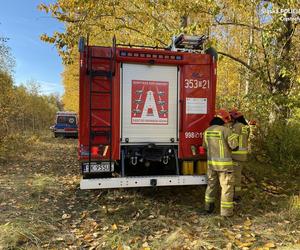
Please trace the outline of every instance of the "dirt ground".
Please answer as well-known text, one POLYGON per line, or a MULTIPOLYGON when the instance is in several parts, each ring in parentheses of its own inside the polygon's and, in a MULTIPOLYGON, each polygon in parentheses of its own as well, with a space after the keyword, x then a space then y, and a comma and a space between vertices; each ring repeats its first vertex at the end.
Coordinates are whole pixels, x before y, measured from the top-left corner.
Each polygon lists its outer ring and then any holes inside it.
POLYGON ((244 178, 243 201, 235 207, 235 216, 228 219, 220 217, 217 210, 211 217, 198 214, 203 207, 205 187, 168 187, 103 190, 79 190, 80 174, 77 159, 77 141, 73 139, 52 138, 51 134, 32 140, 30 145, 23 145, 26 150, 16 151, 14 157, 0 164, 0 249, 125 249, 228 249, 300 249, 300 217, 299 176, 270 171, 270 166, 251 161, 245 165, 244 178))

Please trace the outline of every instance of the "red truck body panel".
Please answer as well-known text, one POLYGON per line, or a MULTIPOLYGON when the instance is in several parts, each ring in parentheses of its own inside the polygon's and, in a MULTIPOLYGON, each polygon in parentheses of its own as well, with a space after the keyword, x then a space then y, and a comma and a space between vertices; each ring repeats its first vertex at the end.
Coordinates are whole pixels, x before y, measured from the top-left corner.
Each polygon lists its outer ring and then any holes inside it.
MULTIPOLYGON (((92 156, 92 160, 106 160, 104 159, 120 160, 120 155, 121 143, 120 139, 121 109, 121 76, 122 64, 126 63, 130 63, 142 65, 170 65, 177 66, 178 70, 178 98, 178 158, 183 160, 188 159, 196 159, 198 156, 198 149, 195 156, 191 150, 191 146, 195 146, 196 148, 202 144, 202 134, 207 127, 214 114, 215 107, 216 87, 216 64, 212 56, 206 54, 202 54, 154 49, 137 48, 117 47, 115 51, 115 60, 114 65, 115 73, 111 81, 112 84, 111 95, 103 92, 110 92, 110 86, 109 79, 104 77, 96 77, 91 79, 87 73, 90 62, 93 70, 110 71, 110 62, 108 59, 113 51, 111 47, 86 46, 85 51, 80 53, 80 83, 79 94, 80 98, 79 103, 79 159, 83 161, 87 161, 89 152, 90 116, 90 101, 92 101, 92 114, 91 125, 95 131, 102 132, 110 129, 104 126, 111 126, 112 132, 111 142, 112 148, 105 156, 92 156), (110 123, 110 112, 112 112, 112 123, 110 123), (92 93, 90 96, 90 84, 92 84, 92 93), (94 59, 91 62, 87 59, 90 57, 94 59), (112 110, 109 109, 112 103, 112 110)), ((109 145, 109 139, 105 136, 95 136, 92 140, 92 145, 109 145)), ((155 130, 152 135, 155 137, 155 130)))

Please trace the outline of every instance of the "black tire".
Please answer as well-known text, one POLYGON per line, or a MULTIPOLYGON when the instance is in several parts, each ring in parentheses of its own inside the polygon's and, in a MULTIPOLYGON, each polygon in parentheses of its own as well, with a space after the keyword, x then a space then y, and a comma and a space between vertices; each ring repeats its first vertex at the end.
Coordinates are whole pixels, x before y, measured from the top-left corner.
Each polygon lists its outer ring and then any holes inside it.
POLYGON ((56 133, 54 133, 54 137, 57 138, 58 136, 58 134, 56 133))

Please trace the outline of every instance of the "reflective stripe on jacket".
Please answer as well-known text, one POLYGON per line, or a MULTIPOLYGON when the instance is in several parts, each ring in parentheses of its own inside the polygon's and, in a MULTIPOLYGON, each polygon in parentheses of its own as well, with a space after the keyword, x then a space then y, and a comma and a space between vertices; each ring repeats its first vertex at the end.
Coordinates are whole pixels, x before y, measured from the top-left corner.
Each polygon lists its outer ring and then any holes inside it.
POLYGON ((231 154, 231 150, 236 148, 238 145, 238 135, 234 133, 228 128, 224 126, 214 125, 208 128, 204 133, 203 146, 207 149, 208 165, 210 166, 216 171, 232 171, 234 170, 231 154))
POLYGON ((249 131, 249 126, 245 125, 241 123, 238 122, 233 125, 233 132, 239 135, 239 146, 237 151, 233 151, 232 154, 232 159, 238 161, 247 161, 248 149, 248 145, 249 131))

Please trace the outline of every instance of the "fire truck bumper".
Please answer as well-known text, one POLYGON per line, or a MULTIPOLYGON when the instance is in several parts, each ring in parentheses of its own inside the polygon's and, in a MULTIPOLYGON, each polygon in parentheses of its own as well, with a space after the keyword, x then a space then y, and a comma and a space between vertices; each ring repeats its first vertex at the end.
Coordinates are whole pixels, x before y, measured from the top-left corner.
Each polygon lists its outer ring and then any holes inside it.
POLYGON ((139 176, 126 177, 106 178, 84 179, 81 180, 80 187, 82 189, 102 189, 111 188, 144 187, 167 186, 171 186, 194 185, 207 185, 207 180, 206 175, 170 175, 168 176, 147 176, 143 177, 139 176))

